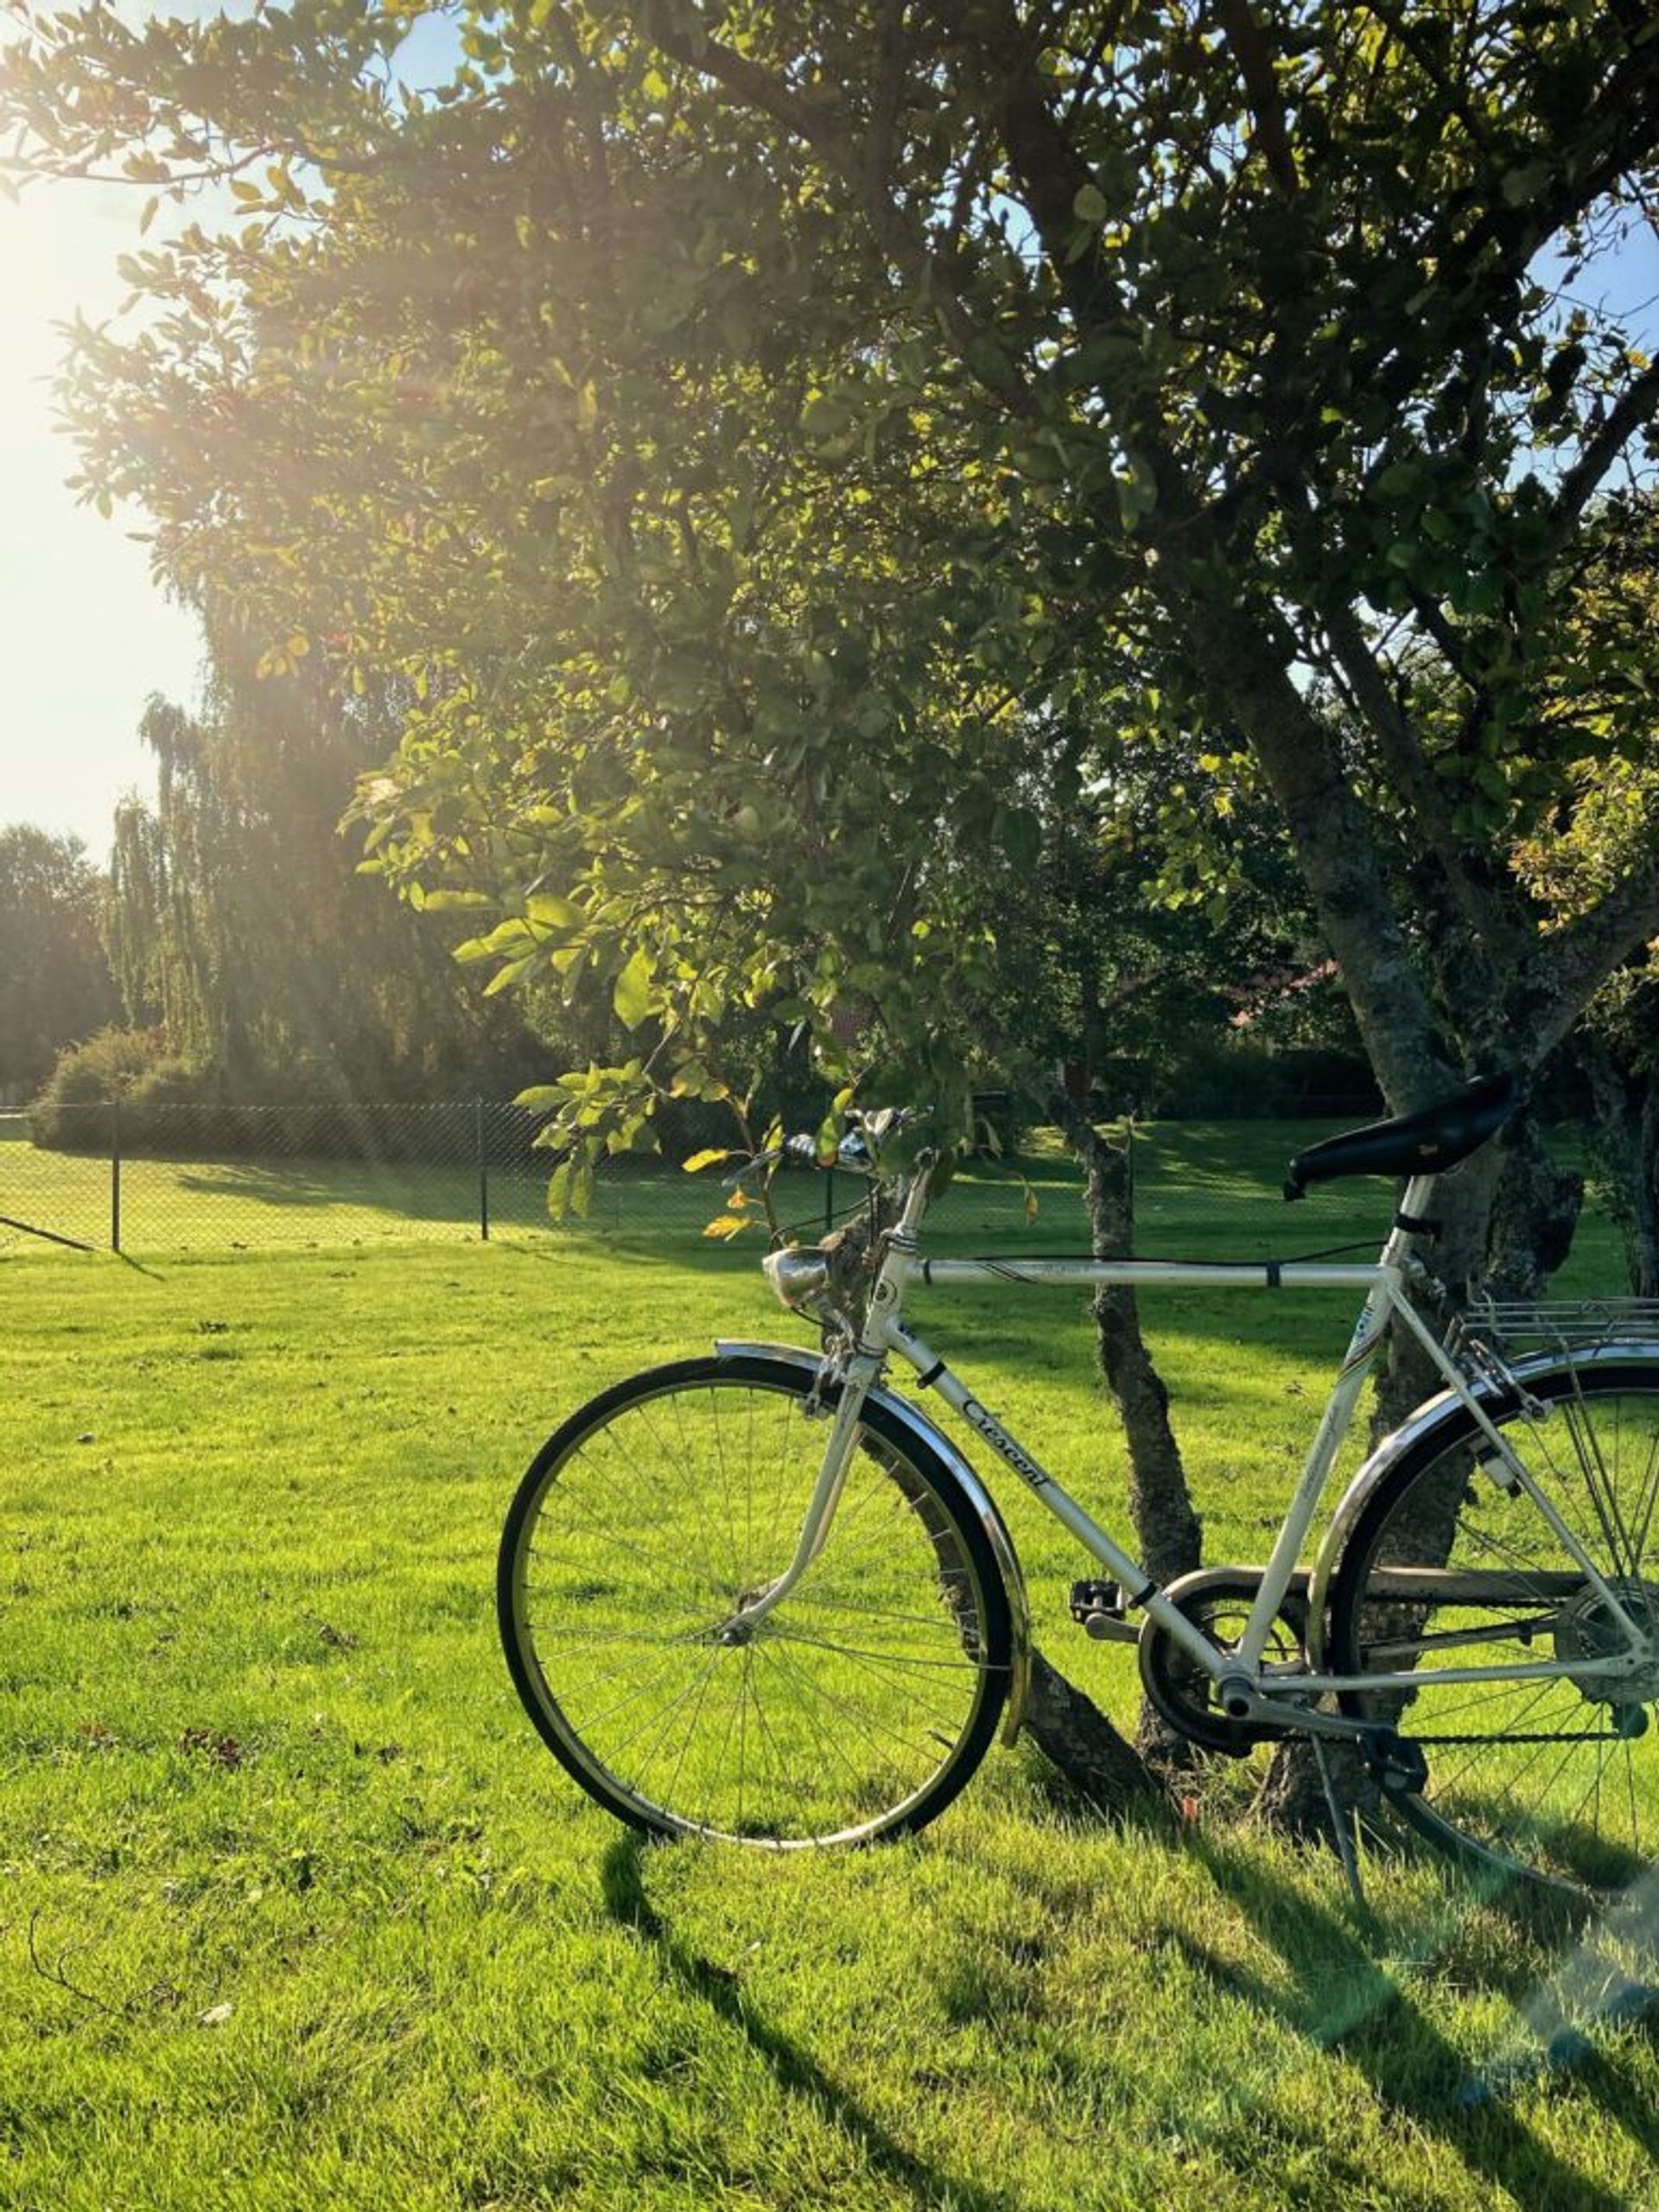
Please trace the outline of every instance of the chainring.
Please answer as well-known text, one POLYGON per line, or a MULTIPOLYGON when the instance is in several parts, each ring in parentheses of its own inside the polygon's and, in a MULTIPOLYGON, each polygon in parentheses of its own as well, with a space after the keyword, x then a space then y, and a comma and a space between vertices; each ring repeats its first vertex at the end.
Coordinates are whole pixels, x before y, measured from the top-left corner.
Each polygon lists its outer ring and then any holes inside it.
MULTIPOLYGON (((1136 1644, 1145 1694, 1165 1721, 1181 1735, 1203 1748, 1240 1758, 1285 1732, 1273 1724, 1235 1720, 1223 1713, 1217 1701, 1217 1682, 1166 1630, 1148 1616, 1136 1644)), ((1172 1583, 1165 1593, 1191 1624, 1224 1650, 1232 1649, 1243 1635, 1266 1570, 1259 1567, 1223 1567, 1197 1572, 1172 1583)), ((1263 1656, 1265 1664, 1306 1664, 1306 1576, 1299 1573, 1281 1602, 1263 1656)))

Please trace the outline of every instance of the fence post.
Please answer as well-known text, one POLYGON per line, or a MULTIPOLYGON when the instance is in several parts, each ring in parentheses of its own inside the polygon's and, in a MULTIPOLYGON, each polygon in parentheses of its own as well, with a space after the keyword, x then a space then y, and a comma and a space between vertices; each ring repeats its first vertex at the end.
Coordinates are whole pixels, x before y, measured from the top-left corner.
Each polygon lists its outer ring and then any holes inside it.
POLYGON ((486 1132, 486 1103, 480 1095, 475 1100, 475 1127, 476 1151, 479 1180, 479 1211, 480 1239, 487 1243, 490 1235, 486 1132))
POLYGON ((1135 1157, 1137 1123, 1135 1109, 1130 1109, 1125 1122, 1125 1136, 1126 1200, 1130 1228, 1131 1252, 1136 1251, 1139 1243, 1135 1209, 1135 1157))
POLYGON ((118 1254, 121 1251, 121 1161, 119 1108, 118 1099, 112 1099, 111 1128, 111 1244, 112 1251, 118 1254))

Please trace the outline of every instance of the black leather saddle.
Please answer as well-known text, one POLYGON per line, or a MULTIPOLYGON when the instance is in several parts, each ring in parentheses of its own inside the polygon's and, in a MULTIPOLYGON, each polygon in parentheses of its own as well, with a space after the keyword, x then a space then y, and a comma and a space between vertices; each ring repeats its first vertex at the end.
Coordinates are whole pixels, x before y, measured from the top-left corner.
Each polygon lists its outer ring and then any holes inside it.
POLYGON ((1441 1172, 1465 1159, 1503 1127, 1521 1103, 1521 1085, 1514 1074, 1506 1072, 1479 1079, 1448 1098, 1410 1116, 1382 1121, 1326 1140, 1294 1156, 1283 1192, 1287 1199, 1302 1199, 1308 1184, 1363 1173, 1400 1177, 1441 1172))

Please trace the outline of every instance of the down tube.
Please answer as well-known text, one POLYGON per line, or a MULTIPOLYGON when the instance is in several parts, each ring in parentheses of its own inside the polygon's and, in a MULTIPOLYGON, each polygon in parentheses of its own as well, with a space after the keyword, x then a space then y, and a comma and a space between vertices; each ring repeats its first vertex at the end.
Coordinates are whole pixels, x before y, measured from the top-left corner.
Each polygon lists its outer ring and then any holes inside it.
POLYGON ((1350 1427, 1363 1384, 1384 1342, 1389 1314, 1395 1302, 1390 1277, 1376 1281, 1362 1306, 1344 1359, 1304 1462, 1302 1471, 1277 1535, 1247 1624, 1236 1648, 1237 1662, 1250 1675, 1258 1674, 1276 1614, 1294 1574, 1301 1548, 1343 1440, 1350 1427))
POLYGON ((1214 1646, 1172 1605, 1135 1557, 1120 1548, 918 1338, 906 1329, 888 1329, 887 1342, 921 1374, 969 1427, 995 1450, 1041 1502, 1122 1584, 1128 1605, 1143 1606, 1209 1675, 1217 1674, 1218 1656, 1214 1646))

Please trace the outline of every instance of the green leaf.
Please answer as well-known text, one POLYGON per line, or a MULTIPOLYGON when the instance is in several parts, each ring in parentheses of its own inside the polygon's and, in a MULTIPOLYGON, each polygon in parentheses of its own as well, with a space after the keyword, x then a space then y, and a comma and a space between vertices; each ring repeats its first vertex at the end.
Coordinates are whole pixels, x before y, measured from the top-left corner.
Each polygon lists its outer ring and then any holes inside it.
POLYGON ((1072 212, 1079 222, 1097 228, 1105 222, 1109 213, 1109 205, 1097 186, 1090 181, 1078 189, 1072 202, 1072 212))
POLYGON ((1025 807, 998 808, 995 822, 995 835, 1012 867, 1027 875, 1035 869, 1041 855, 1043 839, 1041 822, 1033 811, 1025 807))
MULTIPOLYGON (((429 912, 487 909, 495 902, 484 892, 450 888, 441 888, 425 893, 423 910, 429 912)), ((469 944, 478 940, 468 940, 469 944)))
POLYGON ((651 989, 655 972, 653 962, 643 948, 637 951, 616 977, 613 991, 613 1007, 618 1018, 630 1032, 638 1027, 651 1011, 651 989))
POLYGON ((569 899, 548 893, 535 893, 525 899, 525 912, 530 920, 540 931, 570 935, 585 926, 588 918, 582 908, 569 899))
POLYGON ((1382 471, 1377 479, 1377 489, 1389 498, 1409 496, 1419 489, 1425 480, 1427 473, 1421 461, 1408 460, 1395 462, 1382 471))
POLYGON ((535 950, 506 963, 485 985, 483 995, 488 997, 497 995, 538 973, 546 965, 546 954, 540 950, 535 950))

